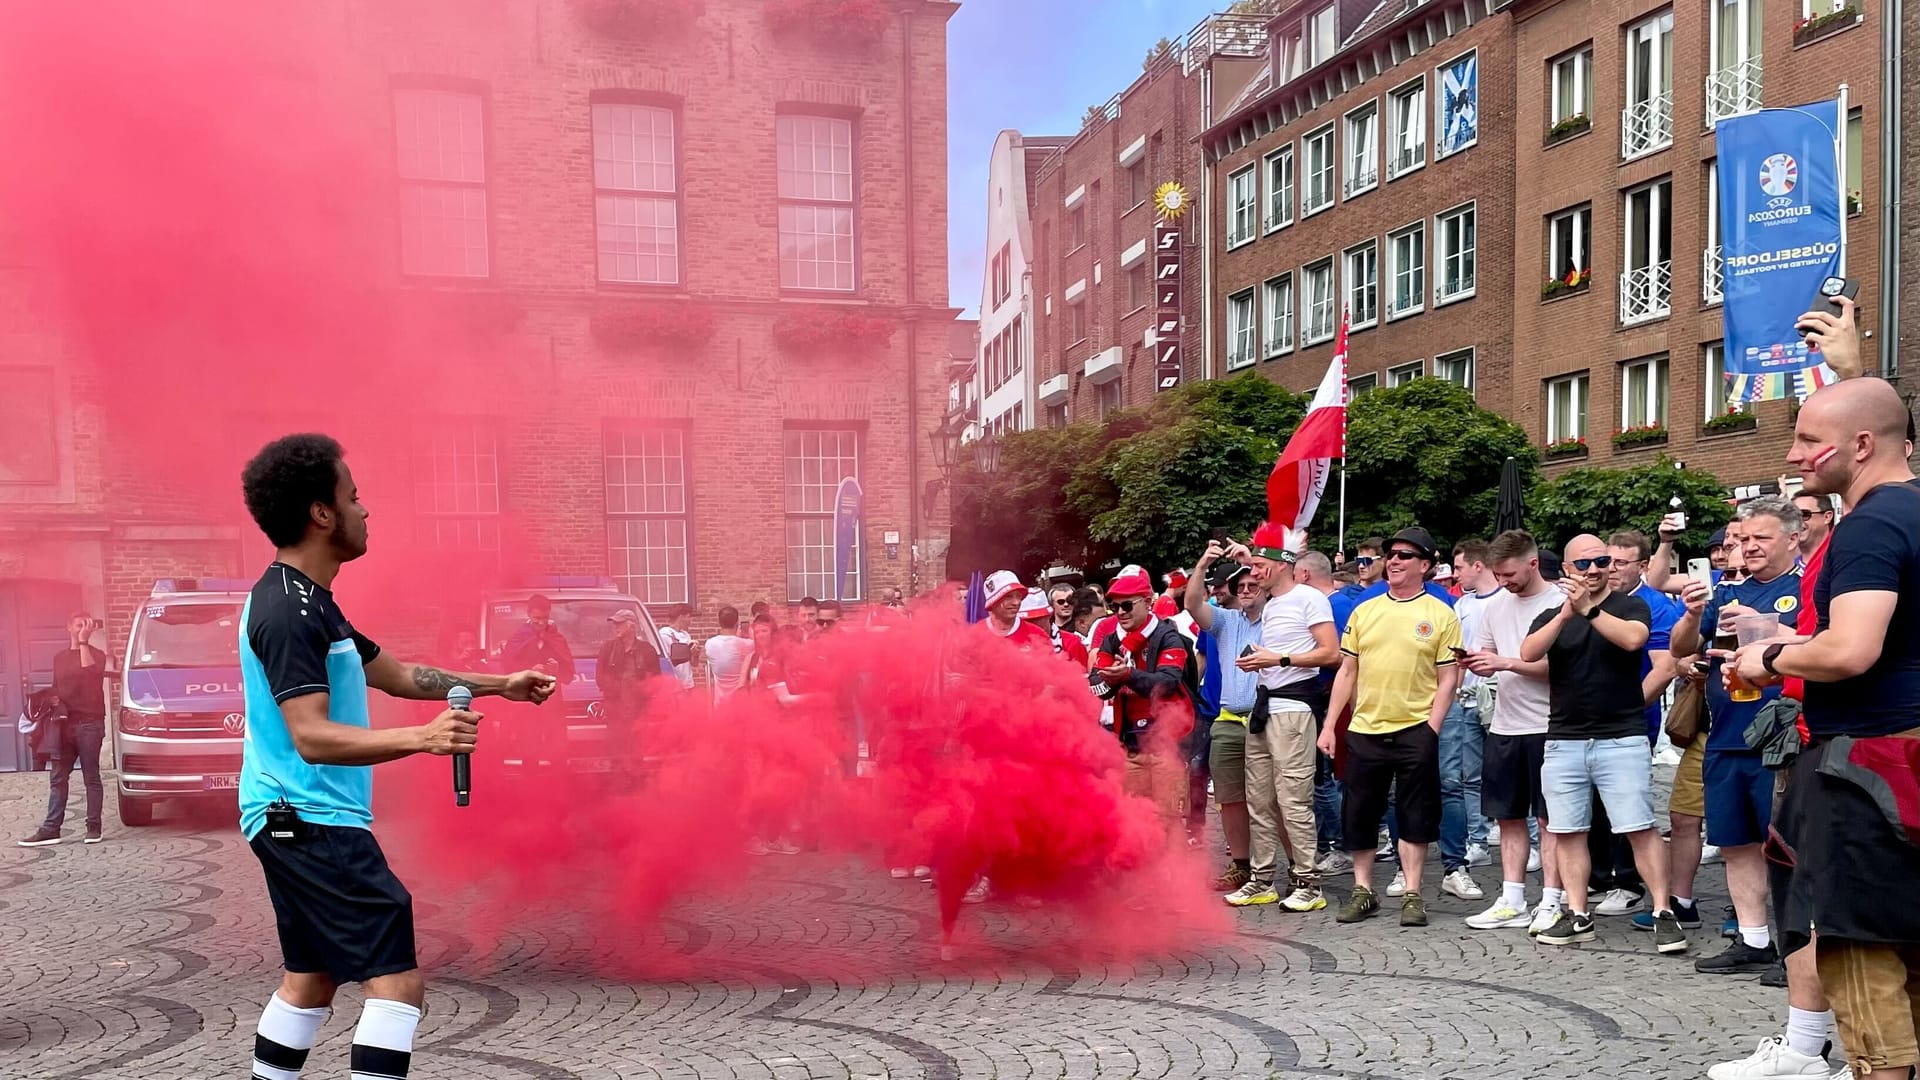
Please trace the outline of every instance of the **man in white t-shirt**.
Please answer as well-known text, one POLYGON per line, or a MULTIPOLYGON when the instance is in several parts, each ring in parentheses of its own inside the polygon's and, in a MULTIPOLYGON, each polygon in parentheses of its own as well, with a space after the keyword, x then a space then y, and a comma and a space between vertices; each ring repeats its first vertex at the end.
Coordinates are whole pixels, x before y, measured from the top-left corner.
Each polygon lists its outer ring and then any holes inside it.
POLYGON ((730 605, 721 607, 717 614, 719 633, 707 641, 704 647, 714 700, 718 702, 741 689, 744 684, 744 676, 754 651, 751 639, 738 634, 739 614, 738 609, 730 605))
MULTIPOLYGON (((1477 901, 1485 897, 1468 868, 1487 862, 1487 822, 1480 808, 1484 745, 1484 733, 1481 700, 1483 680, 1469 671, 1464 673, 1441 729, 1439 750, 1442 814, 1439 847, 1443 869, 1442 890, 1464 900, 1477 901)), ((1478 538, 1461 541, 1454 549, 1453 577, 1463 591, 1453 605, 1465 647, 1472 647, 1485 606, 1503 591, 1486 564, 1490 545, 1478 538)))
POLYGON ((693 684, 692 657, 691 613, 689 608, 683 605, 674 608, 670 611, 667 624, 660 628, 660 638, 676 680, 682 688, 691 688, 693 684))
POLYGON ((1462 662, 1469 671, 1493 682, 1493 718, 1484 743, 1481 796, 1483 813, 1499 822, 1502 887, 1500 897, 1486 910, 1465 920, 1474 929, 1525 927, 1534 935, 1554 924, 1564 897, 1555 860, 1555 838, 1549 830, 1541 774, 1549 719, 1550 694, 1546 661, 1521 662, 1520 649, 1538 616, 1563 604, 1565 595, 1540 575, 1537 542, 1523 530, 1501 532, 1490 545, 1486 563, 1502 588, 1479 612, 1475 636, 1467 640, 1472 648, 1462 662), (1529 914, 1524 895, 1529 849, 1528 816, 1539 819, 1544 888, 1541 903, 1529 914))
POLYGON ((1240 670, 1258 672, 1259 682, 1254 712, 1249 721, 1245 758, 1252 850, 1252 880, 1226 899, 1236 907, 1278 901, 1289 911, 1308 912, 1326 907, 1316 863, 1317 847, 1313 799, 1316 770, 1317 710, 1324 712, 1327 693, 1317 668, 1338 661, 1339 650, 1330 603, 1317 589, 1297 585, 1294 575, 1299 537, 1282 526, 1266 524, 1256 530, 1249 546, 1233 545, 1226 554, 1252 564, 1255 580, 1267 588, 1270 597, 1262 613, 1259 641, 1231 660, 1240 670), (1281 849, 1290 859, 1287 893, 1282 900, 1274 882, 1281 849))

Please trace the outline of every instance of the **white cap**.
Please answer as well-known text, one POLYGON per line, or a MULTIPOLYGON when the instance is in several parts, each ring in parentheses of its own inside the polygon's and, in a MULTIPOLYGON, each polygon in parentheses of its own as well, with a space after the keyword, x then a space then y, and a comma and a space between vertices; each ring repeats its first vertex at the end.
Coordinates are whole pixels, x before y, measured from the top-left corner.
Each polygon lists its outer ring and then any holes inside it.
POLYGON ((990 608, 1016 591, 1024 592, 1025 588, 1015 573, 1009 570, 1001 570, 993 573, 984 582, 985 606, 990 608))

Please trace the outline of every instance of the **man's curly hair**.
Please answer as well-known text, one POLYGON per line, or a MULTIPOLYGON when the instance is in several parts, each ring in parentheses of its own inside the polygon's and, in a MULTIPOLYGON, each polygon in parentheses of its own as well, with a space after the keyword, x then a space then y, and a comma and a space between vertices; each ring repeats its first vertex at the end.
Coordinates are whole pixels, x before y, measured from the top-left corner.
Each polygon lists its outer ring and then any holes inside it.
POLYGON ((323 434, 306 433, 285 436, 266 445, 245 467, 241 476, 245 503, 253 520, 277 548, 292 547, 305 537, 313 503, 333 504, 338 482, 338 464, 345 455, 339 442, 323 434))

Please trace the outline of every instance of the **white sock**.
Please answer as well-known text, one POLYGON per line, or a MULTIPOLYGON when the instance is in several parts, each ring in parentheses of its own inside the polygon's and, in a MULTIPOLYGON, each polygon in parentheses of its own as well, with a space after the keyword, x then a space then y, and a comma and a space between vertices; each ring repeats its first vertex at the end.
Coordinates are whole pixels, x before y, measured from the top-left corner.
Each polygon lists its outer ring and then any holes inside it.
POLYGON ((415 1030, 422 1016, 421 1010, 407 1003, 386 999, 370 998, 365 1001, 362 1015, 355 1032, 351 1056, 351 1080, 403 1080, 407 1076, 415 1030))
POLYGON ((1525 882, 1502 881, 1502 902, 1513 909, 1520 910, 1525 909, 1525 882))
POLYGON ((1690 897, 1681 897, 1675 896, 1673 898, 1676 908, 1687 907, 1694 907, 1694 900, 1690 897))
POLYGON ((1544 888, 1542 895, 1542 905, 1551 909, 1557 909, 1564 906, 1565 894, 1564 889, 1554 888, 1544 888))
POLYGON ((1744 943, 1751 948, 1764 949, 1771 944, 1769 928, 1764 924, 1757 927, 1739 926, 1739 932, 1744 943))
POLYGON ((1834 1022, 1833 1011, 1816 1012, 1790 1007, 1785 1037, 1788 1047, 1801 1054, 1812 1057, 1821 1056, 1826 1047, 1834 1022))
POLYGON ((252 1070, 256 1080, 297 1080, 320 1029, 332 1012, 328 1007, 305 1009, 295 1008, 275 993, 265 1008, 258 1025, 252 1070))

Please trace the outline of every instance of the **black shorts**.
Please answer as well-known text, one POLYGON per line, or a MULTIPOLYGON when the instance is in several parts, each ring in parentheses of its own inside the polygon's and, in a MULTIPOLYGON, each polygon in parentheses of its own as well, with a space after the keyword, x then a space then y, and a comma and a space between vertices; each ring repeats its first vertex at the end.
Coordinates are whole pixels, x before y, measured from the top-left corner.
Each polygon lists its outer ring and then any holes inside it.
POLYGON ((1503 735, 1489 732, 1484 742, 1481 783, 1483 815, 1495 821, 1521 820, 1531 816, 1542 821, 1547 820, 1546 802, 1541 781, 1541 771, 1547 737, 1545 733, 1514 735, 1503 735))
POLYGON ((303 837, 293 842, 274 841, 264 829, 249 842, 261 864, 274 911, 286 971, 296 973, 324 973, 337 984, 354 983, 417 968, 411 894, 392 873, 373 834, 364 828, 302 824, 303 837))
POLYGON ((1438 735, 1428 723, 1420 723, 1382 736, 1348 731, 1343 819, 1343 838, 1348 851, 1372 850, 1378 842, 1378 832, 1391 796, 1396 813, 1399 839, 1416 844, 1431 844, 1439 839, 1441 816, 1438 735))

